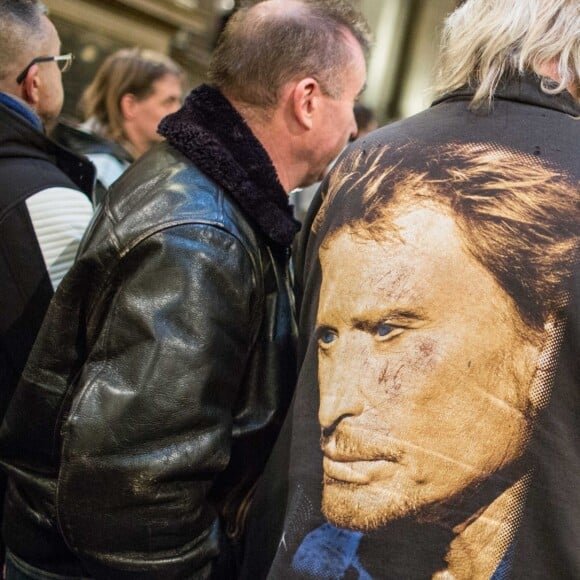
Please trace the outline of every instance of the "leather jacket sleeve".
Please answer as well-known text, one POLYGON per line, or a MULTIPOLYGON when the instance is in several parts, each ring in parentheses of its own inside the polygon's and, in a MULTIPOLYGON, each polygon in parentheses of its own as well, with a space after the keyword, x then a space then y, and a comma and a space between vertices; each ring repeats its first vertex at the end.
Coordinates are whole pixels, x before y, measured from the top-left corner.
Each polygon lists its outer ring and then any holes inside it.
POLYGON ((237 238, 213 225, 179 225, 145 239, 123 259, 107 306, 88 324, 99 328, 88 347, 89 355, 76 381, 69 411, 62 426, 62 458, 57 491, 57 517, 67 543, 94 577, 138 580, 206 578, 216 574, 216 558, 224 541, 219 518, 206 498, 216 476, 228 466, 232 433, 232 414, 247 358, 256 336, 263 297, 257 285, 256 265, 237 238))

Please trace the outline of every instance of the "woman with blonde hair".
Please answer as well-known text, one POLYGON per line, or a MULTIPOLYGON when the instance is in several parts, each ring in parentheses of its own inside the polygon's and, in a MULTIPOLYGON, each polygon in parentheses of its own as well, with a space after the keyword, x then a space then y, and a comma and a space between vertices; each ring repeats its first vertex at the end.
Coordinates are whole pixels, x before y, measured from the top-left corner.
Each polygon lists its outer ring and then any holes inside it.
POLYGON ((103 62, 90 85, 85 89, 79 104, 84 122, 77 129, 61 124, 55 132, 55 138, 73 149, 85 154, 96 165, 98 181, 94 201, 99 203, 105 191, 124 171, 129 165, 162 138, 157 132, 157 127, 162 118, 178 109, 181 104, 183 93, 183 74, 181 68, 167 56, 148 49, 126 48, 113 53, 103 62))

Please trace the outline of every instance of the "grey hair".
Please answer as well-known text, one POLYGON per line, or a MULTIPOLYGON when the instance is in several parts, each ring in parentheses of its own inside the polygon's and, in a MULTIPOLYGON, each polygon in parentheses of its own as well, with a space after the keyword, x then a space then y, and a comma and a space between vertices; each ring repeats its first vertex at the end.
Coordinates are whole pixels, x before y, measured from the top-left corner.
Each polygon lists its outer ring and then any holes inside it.
POLYGON ((46 30, 42 23, 42 17, 47 14, 47 9, 44 4, 36 0, 0 0, 0 82, 20 67, 24 59, 29 60, 30 55, 34 52, 46 37, 46 30))
POLYGON ((490 105, 496 88, 502 76, 534 72, 542 77, 542 67, 553 64, 559 80, 543 78, 542 87, 545 92, 556 94, 572 87, 578 90, 580 82, 580 2, 576 0, 466 0, 446 19, 442 37, 439 73, 436 89, 444 94, 467 84, 476 89, 471 106, 477 108, 485 104, 490 105))

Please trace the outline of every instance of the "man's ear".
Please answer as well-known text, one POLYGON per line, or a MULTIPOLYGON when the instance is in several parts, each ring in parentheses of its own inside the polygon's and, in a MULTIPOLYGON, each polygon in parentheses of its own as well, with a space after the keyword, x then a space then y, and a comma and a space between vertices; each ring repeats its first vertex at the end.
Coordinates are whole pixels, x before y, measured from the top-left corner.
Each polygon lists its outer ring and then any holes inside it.
POLYGON ((126 93, 121 97, 120 104, 120 110, 122 114, 124 119, 128 120, 132 120, 135 115, 135 107, 137 100, 134 94, 130 93, 126 93))
POLYGON ((307 77, 299 81, 296 85, 293 92, 293 109, 296 119, 301 126, 308 130, 312 129, 314 116, 320 104, 320 99, 321 93, 319 84, 317 80, 311 77, 307 77))
POLYGON ((33 64, 28 71, 21 85, 21 92, 20 97, 35 110, 38 109, 40 98, 40 90, 41 80, 38 73, 39 71, 39 64, 33 64))

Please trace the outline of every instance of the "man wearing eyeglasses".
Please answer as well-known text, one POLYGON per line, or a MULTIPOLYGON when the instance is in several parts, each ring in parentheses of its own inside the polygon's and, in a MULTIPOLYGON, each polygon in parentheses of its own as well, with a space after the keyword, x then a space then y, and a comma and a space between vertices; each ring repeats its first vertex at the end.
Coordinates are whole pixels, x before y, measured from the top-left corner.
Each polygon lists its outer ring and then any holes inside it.
MULTIPOLYGON (((94 179, 94 169, 91 164, 61 148, 45 136, 45 128, 55 121, 61 111, 63 100, 61 72, 70 66, 72 55, 60 55, 60 41, 57 31, 46 15, 46 8, 34 0, 0 0, 0 417, 4 414, 54 291, 73 261, 81 237, 92 215, 92 208, 89 197, 94 179)), ((0 497, 4 496, 4 482, 0 480, 0 497)), ((0 561, 5 556, 0 546, 0 561)))

